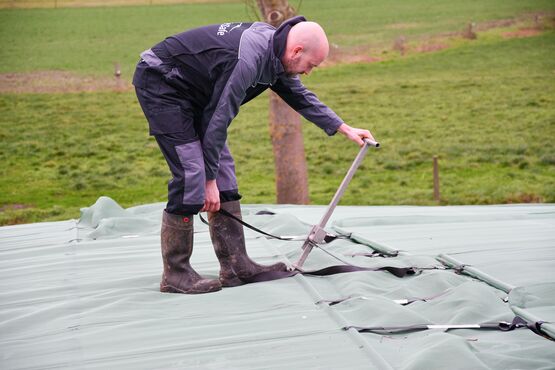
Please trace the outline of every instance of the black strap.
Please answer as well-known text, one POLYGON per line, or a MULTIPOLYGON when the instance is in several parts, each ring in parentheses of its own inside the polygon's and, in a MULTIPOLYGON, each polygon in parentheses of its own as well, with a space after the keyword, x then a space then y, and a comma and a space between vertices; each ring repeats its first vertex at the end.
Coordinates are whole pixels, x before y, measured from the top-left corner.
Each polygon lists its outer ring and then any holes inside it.
MULTIPOLYGON (((223 215, 231 218, 248 228, 257 232, 275 239, 282 240, 292 240, 292 238, 284 237, 277 236, 266 232, 255 227, 245 222, 244 221, 225 210, 221 208, 220 207, 219 213, 223 215)), ((199 216, 201 220, 201 221, 207 225, 209 225, 209 223, 204 219, 200 213, 199 212, 199 216)))
POLYGON ((291 240, 291 238, 277 236, 266 232, 255 227, 245 222, 241 219, 232 214, 226 210, 222 208, 220 208, 219 213, 231 218, 248 228, 264 235, 280 240, 291 240))
POLYGON ((344 273, 362 271, 387 271, 400 278, 410 275, 415 275, 420 269, 409 267, 400 268, 400 267, 387 266, 376 268, 355 266, 353 265, 334 265, 319 270, 309 271, 301 271, 297 270, 287 271, 273 271, 263 272, 246 279, 241 279, 247 283, 252 283, 270 281, 294 276, 298 274, 313 276, 326 276, 344 273))
POLYGON ((511 323, 501 322, 498 325, 498 329, 504 331, 510 331, 519 328, 525 327, 537 334, 542 336, 553 341, 555 340, 555 339, 544 333, 541 329, 541 327, 544 322, 545 321, 529 322, 518 316, 516 316, 511 323))
POLYGON ((271 211, 265 210, 261 210, 256 213, 256 215, 275 215, 276 213, 271 211))
MULTIPOLYGON (((531 330, 535 333, 553 341, 553 339, 545 335, 541 330, 542 321, 536 322, 528 322, 517 315, 511 322, 503 322, 485 323, 473 325, 469 325, 466 327, 459 325, 443 325, 443 330, 466 329, 498 330, 503 331, 511 331, 520 328, 527 328, 531 330)), ((343 330, 348 330, 352 328, 362 333, 389 334, 397 334, 413 332, 432 329, 434 325, 424 324, 415 324, 417 325, 399 326, 380 326, 370 327, 348 326, 344 327, 343 330)))
MULTIPOLYGON (((223 215, 227 217, 231 218, 238 222, 244 226, 254 231, 272 238, 280 240, 289 241, 296 239, 293 237, 287 237, 277 236, 264 231, 253 226, 245 222, 231 213, 224 209, 220 208, 218 212, 223 215)), ((324 239, 325 243, 329 243, 334 240, 341 237, 337 235, 331 234, 326 234, 324 239)), ((201 221, 207 225, 210 224, 204 219, 199 212, 199 216, 201 221)), ((265 211, 261 211, 256 214, 273 214, 275 213, 265 211)))
MULTIPOLYGON (((437 298, 444 295, 453 289, 447 289, 433 296, 423 297, 425 298, 417 297, 413 297, 405 299, 398 301, 404 301, 399 305, 405 306, 419 301, 422 302, 426 302, 437 298)), ((350 296, 346 297, 332 300, 322 300, 317 303, 326 303, 331 306, 350 300, 360 298, 364 299, 367 297, 361 296, 350 296)))
POLYGON ((379 251, 373 251, 371 252, 360 252, 351 254, 351 257, 359 256, 372 258, 377 257, 387 258, 392 257, 397 257, 399 252, 397 251, 390 253, 387 254, 379 251))
POLYGON ((320 270, 308 272, 302 272, 306 275, 323 276, 332 275, 340 273, 352 272, 363 271, 387 271, 395 276, 400 278, 404 277, 408 275, 415 275, 417 271, 412 267, 402 267, 404 268, 390 266, 386 266, 377 268, 363 267, 351 265, 337 265, 324 268, 320 270))
MULTIPOLYGON (((396 276, 401 278, 410 275, 414 275, 424 269, 435 269, 433 268, 425 268, 403 267, 386 266, 376 268, 356 266, 341 260, 339 260, 347 265, 336 265, 313 271, 302 271, 298 270, 286 271, 273 271, 263 272, 246 279, 241 279, 247 283, 270 281, 290 277, 299 274, 317 276, 327 276, 342 273, 364 271, 387 271, 396 276)), ((224 209, 220 208, 219 213, 233 219, 246 227, 269 237, 281 240, 291 240, 291 238, 277 236, 266 232, 255 227, 247 223, 224 209)), ((328 243, 338 238, 349 238, 349 236, 338 236, 331 234, 327 234, 324 241, 328 243)), ((202 222, 208 225, 210 224, 199 214, 202 222)), ((326 249, 319 248, 328 253, 326 249)), ((318 245, 313 246, 318 247, 318 245)))

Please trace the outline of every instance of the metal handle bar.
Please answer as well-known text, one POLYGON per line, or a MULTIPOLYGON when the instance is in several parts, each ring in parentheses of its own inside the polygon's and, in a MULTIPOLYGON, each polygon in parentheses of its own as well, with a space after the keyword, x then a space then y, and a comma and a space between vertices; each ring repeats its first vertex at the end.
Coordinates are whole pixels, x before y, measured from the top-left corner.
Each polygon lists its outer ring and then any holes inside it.
POLYGON ((367 138, 363 139, 364 143, 352 164, 331 201, 326 212, 318 224, 314 226, 304 243, 302 248, 303 252, 300 258, 294 265, 295 268, 300 270, 306 259, 313 247, 313 243, 321 243, 326 234, 324 228, 343 194, 357 169, 362 161, 367 151, 370 146, 377 148, 380 148, 380 143, 367 138))

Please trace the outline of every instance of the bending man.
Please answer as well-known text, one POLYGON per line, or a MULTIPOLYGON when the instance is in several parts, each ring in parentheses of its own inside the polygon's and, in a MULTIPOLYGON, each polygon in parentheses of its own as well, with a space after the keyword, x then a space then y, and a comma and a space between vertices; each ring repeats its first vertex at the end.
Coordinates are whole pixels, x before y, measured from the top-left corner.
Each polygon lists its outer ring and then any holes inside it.
POLYGON ((286 270, 287 266, 281 262, 267 267, 256 263, 247 256, 242 226, 237 222, 218 213, 220 207, 240 218, 241 212, 233 159, 226 145, 227 128, 238 112, 240 106, 270 87, 291 107, 330 135, 340 132, 361 146, 365 137, 372 138, 369 131, 350 127, 301 84, 298 74, 308 74, 327 57, 329 46, 325 33, 319 25, 300 16, 288 20, 277 29, 265 23, 227 23, 198 28, 169 37, 142 53, 133 80, 138 99, 149 124, 150 134, 154 136, 167 162, 173 176, 168 185, 168 202, 163 215, 161 241, 164 270, 160 287, 161 292, 202 293, 220 290, 222 286, 234 286, 243 284, 243 280, 264 271, 286 270), (221 266, 219 280, 204 279, 196 273, 189 263, 193 245, 193 215, 200 211, 208 211, 211 238, 221 266))

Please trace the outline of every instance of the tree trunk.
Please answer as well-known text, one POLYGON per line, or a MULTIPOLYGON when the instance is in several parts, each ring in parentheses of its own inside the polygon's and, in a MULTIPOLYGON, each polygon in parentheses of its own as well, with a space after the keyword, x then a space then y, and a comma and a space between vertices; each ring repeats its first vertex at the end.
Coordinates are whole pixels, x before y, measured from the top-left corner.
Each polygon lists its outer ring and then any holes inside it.
MULTIPOLYGON (((277 204, 308 204, 308 178, 300 116, 292 109, 274 92, 270 91, 270 133, 272 141, 274 156, 276 180, 277 204)), ((284 21, 294 16, 295 12, 286 0, 256 0, 265 21, 276 28, 284 21)))

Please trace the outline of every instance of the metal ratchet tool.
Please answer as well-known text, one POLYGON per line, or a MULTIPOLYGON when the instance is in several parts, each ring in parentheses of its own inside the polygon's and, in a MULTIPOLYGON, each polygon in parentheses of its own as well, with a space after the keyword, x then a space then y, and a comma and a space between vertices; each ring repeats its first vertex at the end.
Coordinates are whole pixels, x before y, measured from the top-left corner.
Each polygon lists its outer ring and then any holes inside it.
POLYGON ((314 246, 323 243, 327 234, 324 228, 332 214, 340 199, 344 193, 354 174, 361 163, 369 147, 380 148, 380 143, 367 139, 363 139, 365 144, 361 148, 331 201, 324 215, 318 224, 313 227, 305 241, 302 247, 303 252, 300 258, 293 266, 297 270, 302 271, 302 266, 314 246))

